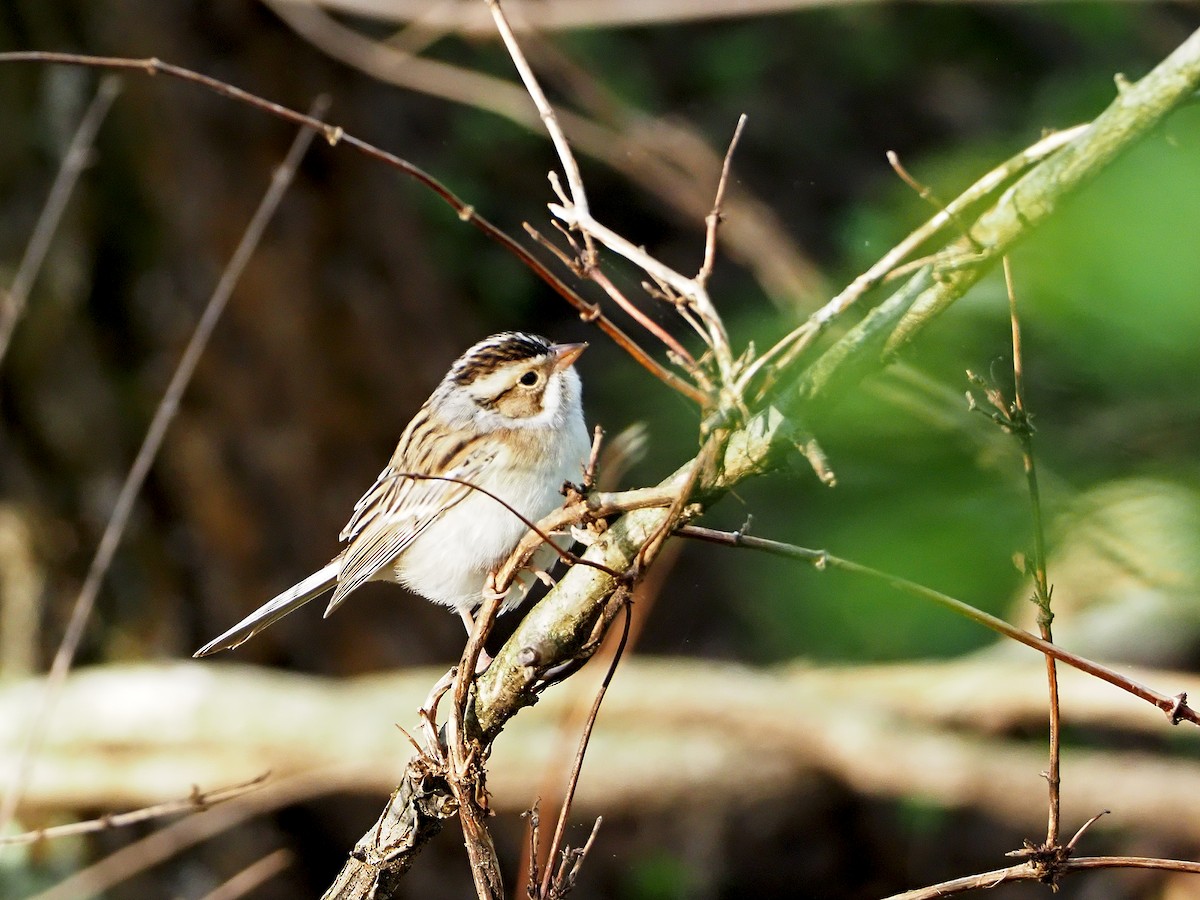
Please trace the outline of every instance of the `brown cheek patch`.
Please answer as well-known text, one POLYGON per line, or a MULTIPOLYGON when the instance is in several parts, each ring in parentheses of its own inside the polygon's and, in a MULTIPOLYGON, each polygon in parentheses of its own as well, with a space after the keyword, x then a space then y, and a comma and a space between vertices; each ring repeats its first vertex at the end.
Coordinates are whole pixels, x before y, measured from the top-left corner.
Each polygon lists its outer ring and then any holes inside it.
POLYGON ((541 396, 540 392, 535 393, 530 391, 513 388, 500 395, 495 402, 495 408, 501 413, 511 418, 518 419, 531 417, 539 413, 542 409, 541 396))

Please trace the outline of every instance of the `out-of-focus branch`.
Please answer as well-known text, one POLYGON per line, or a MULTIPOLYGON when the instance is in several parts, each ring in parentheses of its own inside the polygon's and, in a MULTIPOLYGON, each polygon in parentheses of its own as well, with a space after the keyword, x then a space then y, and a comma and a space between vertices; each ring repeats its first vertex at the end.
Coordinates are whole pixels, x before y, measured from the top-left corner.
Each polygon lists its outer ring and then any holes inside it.
MULTIPOLYGON (((650 0, 511 0, 507 2, 515 31, 555 31, 582 28, 618 27, 758 16, 862 0, 650 0)), ((335 11, 394 23, 419 22, 424 26, 444 32, 454 32, 473 38, 495 38, 495 31, 487 14, 475 0, 445 0, 431 5, 427 0, 284 0, 297 6, 312 5, 335 11)))
POLYGON ((34 843, 115 828, 119 828, 185 812, 203 811, 217 804, 228 801, 260 786, 268 775, 264 774, 244 783, 202 792, 197 786, 187 797, 117 814, 109 814, 97 819, 38 829, 20 834, 0 837, 0 846, 34 843))
MULTIPOLYGON (((0 833, 15 814, 49 720, 53 717, 56 698, 71 666, 100 587, 113 560, 138 497, 205 348, 242 273, 292 180, 315 132, 306 126, 297 134, 281 164, 274 170, 269 184, 205 308, 156 409, 143 440, 125 478, 78 595, 46 680, 41 717, 30 724, 21 753, 17 758, 0 806, 0 833)), ((328 106, 327 97, 316 101, 311 112, 319 117, 328 106)))
POLYGON ((0 364, 2 364, 18 321, 25 307, 29 292, 40 269, 59 221, 78 178, 88 162, 97 132, 120 89, 120 78, 110 75, 101 79, 100 85, 65 153, 58 173, 31 237, 10 289, 6 291, 0 288, 0 364))
MULTIPOLYGON (((918 794, 949 808, 973 807, 1025 828, 1043 824, 1043 751, 1021 737, 1045 721, 1045 681, 1040 659, 1031 652, 1026 659, 980 655, 955 661, 824 668, 805 661, 768 669, 684 659, 627 659, 608 692, 575 802, 576 816, 620 815, 686 806, 699 790, 718 807, 778 795, 813 771, 826 772, 863 795, 897 799, 918 794)), ((233 783, 272 770, 264 787, 183 822, 208 830, 207 821, 240 821, 246 813, 332 791, 387 795, 400 778, 410 746, 394 725, 396 709, 417 710, 441 669, 404 670, 349 679, 331 679, 238 665, 187 662, 81 669, 70 677, 61 701, 64 714, 49 735, 42 762, 26 797, 31 811, 137 807, 189 792, 190 782, 233 783), (123 765, 112 766, 112 747, 121 746, 123 765)), ((1102 828, 1146 828, 1189 841, 1200 840, 1192 799, 1200 792, 1200 774, 1187 756, 1073 747, 1070 796, 1064 798, 1064 817, 1075 822, 1105 807, 1116 810, 1102 828)), ((591 701, 594 684, 575 678, 542 695, 537 708, 511 721, 488 764, 492 808, 505 815, 526 809, 558 755, 555 737, 566 711, 591 701)), ((1060 685, 1072 726, 1141 735, 1162 734, 1162 715, 1088 676, 1064 668, 1060 685)), ((0 686, 0 720, 21 727, 37 709, 37 681, 0 686)), ((1131 670, 1129 675, 1145 682, 1179 682, 1196 676, 1178 672, 1131 670)), ((0 758, 12 755, 12 729, 0 732, 0 758)))

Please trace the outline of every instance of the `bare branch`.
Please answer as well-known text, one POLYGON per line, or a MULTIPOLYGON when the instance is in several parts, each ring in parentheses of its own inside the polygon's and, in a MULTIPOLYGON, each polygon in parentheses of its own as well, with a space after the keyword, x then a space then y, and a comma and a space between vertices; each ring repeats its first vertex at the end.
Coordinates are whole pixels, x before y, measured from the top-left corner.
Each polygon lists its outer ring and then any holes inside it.
POLYGON ((455 211, 461 220, 470 224, 513 255, 577 310, 585 321, 593 322, 653 375, 673 389, 699 404, 705 401, 703 394, 687 382, 657 363, 616 326, 548 269, 527 249, 484 217, 435 178, 410 162, 347 133, 340 127, 269 101, 222 81, 154 58, 140 59, 94 56, 43 51, 0 52, 0 62, 37 62, 107 68, 150 75, 162 74, 199 86, 287 121, 320 131, 331 145, 344 144, 370 158, 396 169, 432 191, 455 211))
MULTIPOLYGON (((642 0, 509 0, 514 29, 519 32, 574 30, 584 28, 623 27, 760 16, 788 11, 827 6, 834 0, 655 0, 649 3, 642 0)), ((429 5, 428 0, 285 0, 290 4, 301 6, 312 5, 387 22, 420 22, 429 27, 466 36, 476 40, 494 35, 493 23, 476 3, 460 0, 429 5)))
POLYGON ((809 563, 819 570, 833 568, 879 580, 905 593, 935 602, 992 630, 1084 672, 1095 676, 1157 707, 1165 713, 1173 725, 1185 720, 1200 726, 1200 715, 1177 696, 1168 696, 1143 685, 1110 668, 1077 655, 950 596, 903 578, 835 556, 823 550, 815 550, 753 536, 689 525, 674 529, 676 534, 733 547, 743 547, 809 563))
MULTIPOLYGON (((497 29, 529 95, 534 103, 557 152, 568 182, 571 204, 585 219, 590 217, 588 201, 578 164, 553 109, 525 57, 501 7, 500 0, 485 0, 490 10, 497 29)), ((584 230, 586 257, 590 266, 594 261, 594 249, 591 243, 591 236, 584 230)))
MULTIPOLYGON (((1036 863, 1032 862, 957 879, 890 896, 885 900, 934 900, 972 890, 989 889, 1008 883, 1024 881, 1045 882, 1047 875, 1046 871, 1036 863)), ((1095 869, 1129 868, 1168 871, 1193 874, 1200 874, 1200 863, 1180 860, 1133 857, 1082 857, 1064 861, 1056 868, 1056 875, 1095 869)))
MULTIPOLYGON (((1007 411, 1007 428, 1017 441, 1021 451, 1030 501, 1034 544, 1034 567, 1035 594, 1033 600, 1039 607, 1038 624, 1042 640, 1053 643, 1052 627, 1051 592, 1047 577, 1047 558, 1041 500, 1033 443, 1033 426, 1025 402, 1021 333, 1010 260, 1007 254, 1003 259, 1003 269, 1009 304, 1013 354, 1014 399, 1007 411)), ((1046 847, 1055 849, 1059 844, 1061 798, 1060 793, 1061 726, 1058 681, 1055 659, 1047 654, 1046 663, 1049 699, 1049 765, 1046 773, 1049 795, 1046 847)))
POLYGON ((739 118, 724 158, 712 210, 706 218, 706 237, 703 263, 695 278, 696 282, 701 285, 706 285, 715 263, 717 231, 722 219, 722 206, 729 178, 733 156, 748 117, 743 113, 739 118))
POLYGON ((127 826, 183 812, 195 812, 204 811, 215 805, 240 796, 262 786, 270 773, 265 773, 251 780, 232 786, 205 791, 195 788, 188 797, 162 803, 123 813, 109 814, 97 819, 44 828, 9 836, 0 836, 0 846, 32 843, 127 826))

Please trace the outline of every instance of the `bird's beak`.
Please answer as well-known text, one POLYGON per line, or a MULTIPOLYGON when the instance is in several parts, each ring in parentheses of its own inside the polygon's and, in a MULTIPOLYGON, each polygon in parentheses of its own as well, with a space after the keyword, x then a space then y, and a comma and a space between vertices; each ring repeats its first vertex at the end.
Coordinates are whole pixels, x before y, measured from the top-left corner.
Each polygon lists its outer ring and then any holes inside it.
POLYGON ((570 367, 588 346, 586 342, 577 343, 557 344, 550 349, 554 358, 553 367, 556 371, 563 371, 570 367))

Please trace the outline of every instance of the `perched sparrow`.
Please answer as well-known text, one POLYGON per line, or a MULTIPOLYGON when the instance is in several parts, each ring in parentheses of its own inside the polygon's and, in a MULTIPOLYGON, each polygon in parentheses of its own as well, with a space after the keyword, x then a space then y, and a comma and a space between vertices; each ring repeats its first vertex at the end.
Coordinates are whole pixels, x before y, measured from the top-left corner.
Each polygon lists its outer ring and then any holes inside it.
MULTIPOLYGON (((358 586, 372 580, 399 582, 429 600, 455 608, 469 624, 471 611, 479 605, 486 577, 514 550, 527 528, 513 512, 471 484, 497 495, 530 520, 536 521, 559 505, 562 483, 579 478, 591 444, 582 413, 580 379, 572 365, 587 344, 556 344, 536 335, 510 332, 491 336, 467 350, 453 365, 403 433, 389 463, 358 503, 340 538, 347 546, 332 562, 273 599, 195 653, 197 657, 237 646, 285 615, 333 587, 326 617, 358 586), (443 476, 461 481, 414 478, 409 475, 443 476)), ((515 590, 506 598, 505 611, 521 601, 515 590)))

